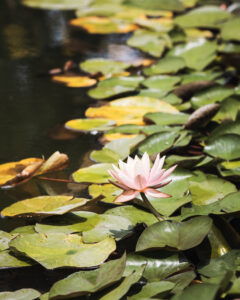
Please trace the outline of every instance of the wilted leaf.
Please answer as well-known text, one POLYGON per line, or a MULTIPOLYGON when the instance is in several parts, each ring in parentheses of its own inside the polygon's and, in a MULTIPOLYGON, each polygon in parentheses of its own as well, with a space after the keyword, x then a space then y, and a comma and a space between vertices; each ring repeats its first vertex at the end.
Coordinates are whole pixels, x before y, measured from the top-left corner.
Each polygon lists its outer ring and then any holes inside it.
POLYGON ((105 74, 103 75, 116 74, 123 72, 126 69, 130 67, 130 65, 132 64, 128 63, 117 61, 101 58, 95 58, 84 61, 80 64, 80 68, 86 72, 93 74, 100 73, 105 74))
POLYGON ((207 5, 209 6, 204 6, 196 8, 185 14, 181 16, 176 17, 174 21, 178 26, 185 28, 193 27, 214 28, 219 28, 222 22, 225 21, 231 17, 231 15, 228 11, 224 10, 222 10, 219 6, 207 5))
POLYGON ((3 300, 13 300, 11 299, 18 300, 33 300, 39 298, 40 294, 41 295, 37 290, 32 289, 28 288, 30 289, 22 289, 12 292, 0 292, 0 299, 3 300))
POLYGON ((98 269, 87 271, 82 271, 76 272, 67 277, 62 280, 56 282, 51 288, 49 294, 50 298, 62 297, 62 299, 75 297, 85 295, 83 294, 93 293, 106 287, 111 285, 120 280, 123 274, 124 268, 125 270, 126 257, 124 254, 120 259, 112 260, 105 263, 101 265, 98 269))
POLYGON ((53 81, 65 84, 68 87, 78 88, 79 87, 87 87, 95 85, 97 81, 95 80, 97 79, 90 78, 86 76, 73 76, 55 75, 57 76, 53 76, 52 79, 53 81))
POLYGON ((89 132, 93 132, 97 131, 98 132, 106 131, 112 128, 113 125, 115 125, 115 121, 111 120, 101 119, 95 118, 93 119, 76 119, 68 121, 65 125, 67 129, 75 131, 89 132))
POLYGON ((97 266, 103 263, 114 250, 116 247, 114 239, 109 237, 98 243, 89 244, 83 243, 82 239, 80 236, 72 234, 57 233, 41 234, 34 234, 20 235, 10 242, 10 247, 22 253, 35 260, 47 269, 51 269, 61 267, 74 267, 83 268, 97 266))
POLYGON ((70 21, 70 25, 77 27, 79 27, 87 31, 88 33, 93 34, 101 34, 122 33, 127 33, 135 30, 138 29, 138 26, 124 22, 120 20, 94 16, 88 16, 90 17, 85 17, 74 19, 70 21))
POLYGON ((174 221, 170 222, 166 221, 156 223, 145 229, 137 242, 136 251, 141 251, 154 248, 160 248, 169 247, 174 248, 180 250, 185 250, 190 249, 200 244, 211 228, 212 224, 212 220, 207 217, 196 217, 192 219, 181 223, 174 221))
POLYGON ((3 209, 1 213, 3 216, 7 216, 11 217, 23 215, 27 216, 32 215, 61 215, 74 209, 84 205, 87 201, 87 199, 79 198, 75 198, 72 196, 41 196, 16 202, 8 207, 3 209))

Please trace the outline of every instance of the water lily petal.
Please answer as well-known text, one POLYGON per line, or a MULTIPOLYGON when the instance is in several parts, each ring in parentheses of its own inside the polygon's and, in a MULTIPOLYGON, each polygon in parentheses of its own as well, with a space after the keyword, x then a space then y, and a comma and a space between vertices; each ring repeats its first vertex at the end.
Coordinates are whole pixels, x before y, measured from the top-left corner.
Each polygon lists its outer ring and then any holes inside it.
POLYGON ((156 198, 167 198, 172 196, 167 194, 166 194, 157 190, 150 188, 149 188, 145 190, 145 193, 149 196, 156 198))
POLYGON ((158 154, 156 158, 153 166, 150 173, 149 180, 149 185, 153 185, 150 183, 155 180, 158 176, 159 178, 159 174, 163 174, 161 173, 163 165, 165 160, 165 156, 163 156, 160 160, 160 155, 158 154))
POLYGON ((148 180, 150 173, 150 161, 149 156, 146 151, 143 156, 141 161, 142 165, 142 171, 146 179, 147 180, 148 180))
POLYGON ((169 176, 170 176, 171 173, 176 169, 177 165, 174 165, 174 166, 164 172, 162 176, 160 177, 160 181, 166 180, 165 179, 169 176))
POLYGON ((132 200, 138 196, 139 192, 134 190, 129 190, 124 192, 116 198, 114 202, 119 203, 126 202, 132 200))
POLYGON ((168 181, 162 183, 156 184, 158 185, 151 186, 151 188, 155 189, 163 187, 169 184, 172 180, 168 180, 168 181))

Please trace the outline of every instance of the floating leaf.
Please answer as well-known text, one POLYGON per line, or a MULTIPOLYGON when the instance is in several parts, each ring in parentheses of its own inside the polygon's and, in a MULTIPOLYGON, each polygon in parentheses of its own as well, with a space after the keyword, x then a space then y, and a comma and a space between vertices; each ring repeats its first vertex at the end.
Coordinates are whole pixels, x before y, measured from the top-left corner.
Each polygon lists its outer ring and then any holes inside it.
POLYGON ((112 168, 112 164, 108 164, 104 163, 106 164, 98 164, 90 166, 85 168, 81 168, 73 173, 73 177, 74 181, 79 182, 101 183, 108 183, 109 179, 111 179, 112 178, 110 174, 109 175, 108 170, 112 168))
POLYGON ((97 266, 104 262, 110 254, 114 251, 116 247, 114 239, 109 237, 98 243, 89 244, 83 243, 82 239, 80 236, 72 234, 57 233, 41 234, 34 234, 20 235, 10 242, 10 246, 20 252, 35 260, 47 269, 51 269, 61 267, 74 267, 83 268, 97 266))
POLYGON ((23 259, 21 256, 21 258, 14 255, 11 251, 7 250, 5 250, 0 252, 0 269, 13 268, 17 268, 28 267, 33 265, 31 261, 30 260, 26 260, 26 258, 23 259))
POLYGON ((236 189, 235 185, 227 181, 217 177, 213 175, 208 175, 204 181, 196 182, 190 182, 190 186, 189 187, 191 194, 192 198, 192 202, 196 205, 206 205, 212 203, 221 199, 228 194, 236 191, 236 189))
POLYGON ((175 85, 181 81, 181 78, 176 76, 158 75, 150 77, 142 82, 143 85, 151 89, 157 89, 169 92, 170 91, 174 89, 174 85, 175 85))
POLYGON ((1 214, 4 216, 8 216, 11 217, 23 215, 27 216, 32 215, 61 215, 74 209, 84 205, 87 201, 87 199, 79 198, 75 198, 72 196, 40 196, 16 202, 10 206, 2 210, 1 214))
POLYGON ((148 113, 143 117, 152 121, 156 124, 161 125, 178 125, 185 124, 189 118, 189 115, 184 113, 171 113, 159 112, 155 113, 148 113))
POLYGON ((194 271, 185 271, 187 272, 180 273, 172 276, 168 278, 167 277, 168 282, 171 282, 175 284, 175 286, 172 290, 171 292, 175 294, 181 292, 185 288, 195 279, 196 275, 194 271))
POLYGON ((92 58, 94 59, 89 59, 85 61, 80 64, 80 68, 85 71, 92 74, 101 73, 105 75, 113 74, 117 74, 122 72, 128 68, 129 68, 131 64, 129 63, 128 63, 117 61, 101 58, 92 58))
POLYGON ((89 132, 93 132, 98 131, 96 132, 106 131, 112 128, 113 125, 115 125, 115 121, 111 120, 101 119, 96 118, 94 119, 76 119, 68 121, 65 125, 67 129, 76 131, 89 132))
POLYGON ((227 160, 232 160, 240 158, 240 136, 236 134, 223 134, 225 135, 218 136, 215 138, 210 139, 209 141, 204 148, 204 152, 214 157, 221 158, 227 160))
POLYGON ((103 99, 111 97, 117 95, 136 90, 139 84, 143 79, 143 77, 139 76, 130 76, 126 77, 114 77, 101 81, 96 88, 92 89, 88 92, 89 96, 95 99, 103 99))
POLYGON ((127 33, 135 30, 139 28, 135 24, 131 24, 123 22, 120 20, 94 16, 88 16, 90 17, 85 17, 74 19, 70 21, 70 25, 77 27, 79 27, 87 31, 88 33, 93 34, 103 34, 122 33, 127 33))
POLYGON ((174 21, 178 26, 185 28, 193 27, 214 28, 219 28, 220 24, 224 21, 225 21, 231 17, 231 15, 228 11, 224 10, 222 10, 219 6, 207 5, 208 6, 203 6, 192 10, 185 14, 181 16, 176 17, 174 21))
POLYGON ((145 211, 141 209, 139 209, 133 206, 128 206, 126 205, 110 209, 105 212, 105 214, 117 216, 121 216, 126 218, 130 220, 132 224, 136 225, 136 224, 140 223, 144 223, 148 225, 148 226, 154 224, 156 221, 155 217, 152 214, 145 211))
POLYGON ((190 300, 196 298, 200 300, 206 300, 204 299, 212 300, 216 299, 216 296, 219 289, 220 288, 219 285, 213 284, 204 283, 200 284, 195 284, 186 288, 180 295, 177 295, 176 300, 190 300))
POLYGON ((210 138, 215 138, 222 135, 229 134, 235 134, 240 135, 240 121, 234 121, 236 122, 229 121, 231 122, 226 122, 222 124, 221 124, 214 129, 211 133, 210 138))
POLYGON ((73 76, 55 75, 57 76, 53 76, 52 79, 53 81, 65 84, 68 87, 78 88, 79 87, 87 87, 95 85, 97 81, 95 80, 97 79, 93 79, 86 76, 73 76))
POLYGON ((121 194, 122 190, 111 184, 100 184, 102 185, 97 184, 94 184, 90 185, 88 190, 90 195, 94 198, 96 198, 100 196, 101 196, 105 197, 100 201, 108 203, 113 203, 117 196, 121 194))
POLYGON ((221 29, 221 35, 224 40, 233 40, 240 41, 240 37, 239 30, 238 31, 240 24, 240 19, 238 18, 234 18, 224 23, 221 29))
POLYGON ((30 289, 22 289, 12 292, 0 292, 0 299, 3 300, 12 300, 10 299, 19 300, 23 300, 21 299, 28 300, 33 300, 39 298, 40 294, 41 295, 38 291, 28 288, 30 289))
POLYGON ((212 224, 212 220, 210 218, 202 216, 203 217, 196 217, 192 219, 185 222, 181 223, 174 221, 170 222, 166 221, 156 223, 145 229, 137 242, 136 251, 141 251, 153 248, 163 248, 167 246, 173 248, 180 250, 185 250, 190 249, 200 244, 211 228, 212 224))
POLYGON ((67 222, 71 223, 66 225, 56 224, 36 224, 35 228, 36 232, 41 233, 67 233, 65 234, 74 233, 82 233, 83 243, 92 243, 101 241, 105 239, 110 236, 114 237, 117 241, 128 235, 132 233, 133 227, 132 223, 128 219, 124 217, 115 216, 111 215, 101 215, 91 212, 83 211, 83 212, 75 212, 70 220, 70 216, 67 222))
POLYGON ((116 163, 121 159, 120 155, 116 152, 112 150, 107 148, 103 148, 102 150, 95 150, 90 153, 90 159, 96 162, 107 163, 116 163))
POLYGON ((150 155, 154 154, 155 153, 160 153, 169 149, 174 145, 174 142, 179 135, 175 132, 163 132, 161 133, 157 133, 150 136, 145 139, 140 145, 138 149, 139 149, 139 151, 143 153, 146 152, 150 155))
POLYGON ((132 47, 137 48, 145 52, 146 52, 155 57, 160 57, 162 54, 166 47, 170 47, 171 45, 171 41, 168 35, 155 32, 146 30, 139 30, 135 31, 132 37, 131 37, 127 40, 127 44, 132 47))
POLYGON ((9 243, 12 239, 16 237, 16 235, 15 234, 11 234, 3 231, 1 229, 0 232, 0 251, 1 251, 5 250, 9 248, 9 243))
POLYGON ((87 271, 82 271, 76 272, 61 280, 56 282, 51 288, 49 292, 50 298, 55 298, 60 297, 63 299, 71 297, 79 297, 86 294, 95 292, 111 285, 120 280, 123 274, 125 266, 126 261, 126 257, 124 254, 120 259, 112 260, 105 263, 101 265, 98 269, 87 271))
POLYGON ((167 281, 159 281, 161 282, 156 282, 148 283, 144 286, 138 294, 128 297, 129 300, 140 300, 149 299, 152 297, 164 292, 170 291, 175 285, 174 283, 167 281))
POLYGON ((146 4, 146 1, 142 0, 127 0, 126 4, 132 5, 138 7, 145 9, 158 10, 165 10, 176 11, 180 11, 184 10, 184 6, 181 4, 183 3, 178 0, 171 0, 165 1, 149 0, 146 4))
POLYGON ((201 38, 194 41, 188 42, 189 43, 179 45, 172 49, 168 54, 168 56, 179 56, 183 58, 184 58, 187 67, 197 70, 202 70, 207 66, 216 58, 216 54, 217 46, 215 42, 211 42, 204 39, 205 38, 201 38))
POLYGON ((131 274, 126 277, 121 283, 120 285, 108 293, 104 296, 99 299, 101 300, 109 300, 113 299, 120 300, 128 291, 132 285, 139 281, 142 276, 145 266, 139 268, 131 274))
POLYGON ((92 0, 84 0, 80 2, 77 0, 57 0, 59 1, 53 0, 22 0, 23 5, 25 5, 33 8, 37 8, 51 10, 74 10, 79 8, 83 6, 83 7, 88 5, 91 1, 92 0))
POLYGON ((154 282, 162 280, 166 278, 175 273, 178 273, 190 267, 190 265, 184 256, 179 254, 165 251, 159 251, 155 252, 147 252, 142 255, 132 253, 127 256, 127 263, 126 268, 124 274, 125 275, 131 274, 132 271, 138 268, 143 265, 146 265, 143 275, 149 282, 154 282))
POLYGON ((225 99, 221 102, 221 106, 218 112, 213 119, 213 121, 220 123, 227 120, 231 120, 235 121, 240 110, 240 100, 238 96, 233 95, 225 99))
POLYGON ((220 102, 226 98, 234 94, 234 90, 230 88, 223 86, 213 86, 201 91, 196 93, 191 99, 191 103, 193 107, 194 108, 198 108, 205 105, 217 102, 220 102))
POLYGON ((161 74, 172 73, 177 73, 177 72, 185 67, 185 61, 183 58, 175 56, 171 56, 160 59, 156 64, 154 64, 148 68, 145 68, 144 70, 144 74, 148 76, 161 74))
POLYGON ((222 72, 218 71, 219 72, 215 71, 215 72, 213 71, 209 72, 205 71, 207 72, 191 72, 190 74, 186 74, 182 75, 182 84, 184 85, 190 83, 198 82, 203 81, 212 81, 221 76, 222 74, 222 72))
POLYGON ((146 17, 147 16, 141 16, 143 17, 136 18, 134 21, 134 23, 144 28, 149 29, 154 31, 163 33, 168 32, 173 28, 173 22, 171 18, 158 18, 156 17, 151 19, 146 17))

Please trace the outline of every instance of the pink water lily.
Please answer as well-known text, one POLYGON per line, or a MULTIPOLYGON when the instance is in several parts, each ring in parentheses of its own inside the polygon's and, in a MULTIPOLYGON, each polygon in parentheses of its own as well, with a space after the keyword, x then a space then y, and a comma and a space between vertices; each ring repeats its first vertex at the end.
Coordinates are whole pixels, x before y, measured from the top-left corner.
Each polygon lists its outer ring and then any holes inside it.
POLYGON ((161 198, 172 197, 167 194, 157 190, 157 189, 169 184, 172 180, 166 180, 169 176, 175 169, 177 166, 175 165, 167 170, 162 168, 164 163, 165 157, 160 158, 160 155, 158 154, 151 169, 150 160, 148 154, 144 153, 141 160, 137 155, 134 159, 128 156, 127 164, 120 160, 118 169, 114 164, 113 166, 113 170, 109 170, 110 175, 118 181, 109 181, 114 185, 124 190, 122 194, 115 199, 115 202, 126 202, 134 199, 140 194, 145 194, 145 195, 157 198, 161 198))

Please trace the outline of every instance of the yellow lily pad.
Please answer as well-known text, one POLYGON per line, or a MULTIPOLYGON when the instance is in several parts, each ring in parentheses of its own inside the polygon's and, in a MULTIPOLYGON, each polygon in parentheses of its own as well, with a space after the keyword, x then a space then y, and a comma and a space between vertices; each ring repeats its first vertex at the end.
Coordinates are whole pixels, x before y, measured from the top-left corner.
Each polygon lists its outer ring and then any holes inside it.
POLYGON ((111 141, 120 139, 125 138, 129 138, 129 139, 133 138, 137 136, 137 134, 128 134, 116 133, 113 133, 109 134, 104 134, 103 137, 104 141, 108 142, 112 142, 111 141))
POLYGON ((61 215, 74 209, 75 208, 82 206, 87 202, 87 199, 79 198, 75 198, 72 196, 41 196, 19 201, 5 208, 1 213, 4 216, 13 217, 22 215, 26 216, 31 215, 61 215))
POLYGON ((101 119, 96 119, 76 119, 68 121, 65 125, 67 129, 77 131, 89 132, 92 131, 105 131, 111 129, 111 126, 115 125, 115 121, 111 120, 101 119))
POLYGON ((134 31, 139 28, 138 27, 138 26, 134 24, 125 23, 118 20, 108 18, 104 17, 90 16, 89 17, 85 17, 74 19, 70 21, 70 25, 74 26, 79 27, 85 30, 89 33, 94 34, 102 34, 121 33, 126 33, 134 31))
POLYGON ((118 195, 119 196, 122 192, 122 190, 111 184, 91 184, 88 189, 89 193, 93 198, 97 198, 97 197, 101 196, 105 197, 100 201, 107 203, 112 203, 118 205, 120 204, 118 203, 114 203, 114 201, 118 195))
POLYGON ((65 84, 68 87, 87 87, 95 85, 97 81, 96 79, 90 78, 86 76, 72 76, 56 75, 58 76, 53 76, 52 79, 53 81, 65 84))

